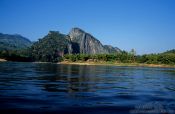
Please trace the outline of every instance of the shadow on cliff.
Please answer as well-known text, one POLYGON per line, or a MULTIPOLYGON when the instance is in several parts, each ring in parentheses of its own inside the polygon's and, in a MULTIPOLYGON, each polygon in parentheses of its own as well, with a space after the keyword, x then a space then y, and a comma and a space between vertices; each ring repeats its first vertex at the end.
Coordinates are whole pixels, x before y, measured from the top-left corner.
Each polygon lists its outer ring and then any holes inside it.
POLYGON ((73 49, 72 53, 75 54, 80 53, 80 47, 78 43, 74 42, 72 42, 72 49, 73 49))

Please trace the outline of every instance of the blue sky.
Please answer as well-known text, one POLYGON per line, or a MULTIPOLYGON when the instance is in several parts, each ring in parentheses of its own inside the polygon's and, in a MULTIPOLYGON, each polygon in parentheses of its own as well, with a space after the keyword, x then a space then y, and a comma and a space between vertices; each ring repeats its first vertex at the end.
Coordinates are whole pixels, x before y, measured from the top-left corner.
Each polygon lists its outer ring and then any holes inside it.
POLYGON ((33 41, 35 41, 39 38, 41 38, 47 34, 49 30, 54 30, 59 31, 65 34, 69 32, 71 28, 76 27, 83 28, 86 32, 90 33, 98 39, 104 44, 108 44, 119 47, 120 49, 129 51, 133 48, 136 50, 137 54, 152 53, 156 53, 165 51, 171 49, 175 48, 175 0, 0 0, 0 32, 4 33, 13 34, 17 33, 22 35, 28 38, 33 41))

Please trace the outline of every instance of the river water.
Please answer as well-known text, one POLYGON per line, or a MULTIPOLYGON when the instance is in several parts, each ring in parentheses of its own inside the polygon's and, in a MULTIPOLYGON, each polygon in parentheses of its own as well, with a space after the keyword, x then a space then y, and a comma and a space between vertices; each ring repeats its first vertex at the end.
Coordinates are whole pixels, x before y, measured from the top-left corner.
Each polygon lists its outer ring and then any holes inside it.
POLYGON ((50 113, 63 114, 67 113, 86 114, 120 114, 124 113, 129 114, 135 114, 146 113, 153 114, 166 113, 175 114, 175 68, 161 68, 139 67, 130 67, 108 66, 72 65, 66 65, 43 63, 45 64, 33 63, 7 62, 0 62, 0 113, 2 114, 17 113, 15 114, 40 113, 50 113))

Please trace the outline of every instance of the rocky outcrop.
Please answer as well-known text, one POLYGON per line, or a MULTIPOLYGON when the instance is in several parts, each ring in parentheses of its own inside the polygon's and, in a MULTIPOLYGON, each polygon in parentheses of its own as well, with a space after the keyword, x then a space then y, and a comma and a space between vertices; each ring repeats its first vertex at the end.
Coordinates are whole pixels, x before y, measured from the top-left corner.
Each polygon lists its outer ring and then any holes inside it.
POLYGON ((73 51, 71 52, 76 53, 91 54, 98 54, 113 53, 120 52, 120 49, 112 47, 112 46, 105 45, 104 47, 101 43, 101 42, 91 35, 92 34, 87 33, 79 28, 73 28, 68 35, 70 38, 71 43, 72 41, 72 49, 73 51))

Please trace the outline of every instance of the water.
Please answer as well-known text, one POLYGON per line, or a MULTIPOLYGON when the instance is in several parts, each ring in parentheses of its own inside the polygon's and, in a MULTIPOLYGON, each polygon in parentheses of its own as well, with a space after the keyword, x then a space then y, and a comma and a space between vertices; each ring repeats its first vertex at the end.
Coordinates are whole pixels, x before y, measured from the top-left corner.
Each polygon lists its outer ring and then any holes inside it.
POLYGON ((106 66, 96 66, 68 65, 48 64, 26 63, 4 62, 0 64, 0 113, 3 114, 15 113, 19 114, 28 113, 56 113, 62 114, 66 113, 87 114, 109 114, 124 113, 128 114, 143 113, 155 114, 164 113, 168 113, 172 114, 175 113, 175 68, 159 68, 137 67, 128 67, 106 66))

